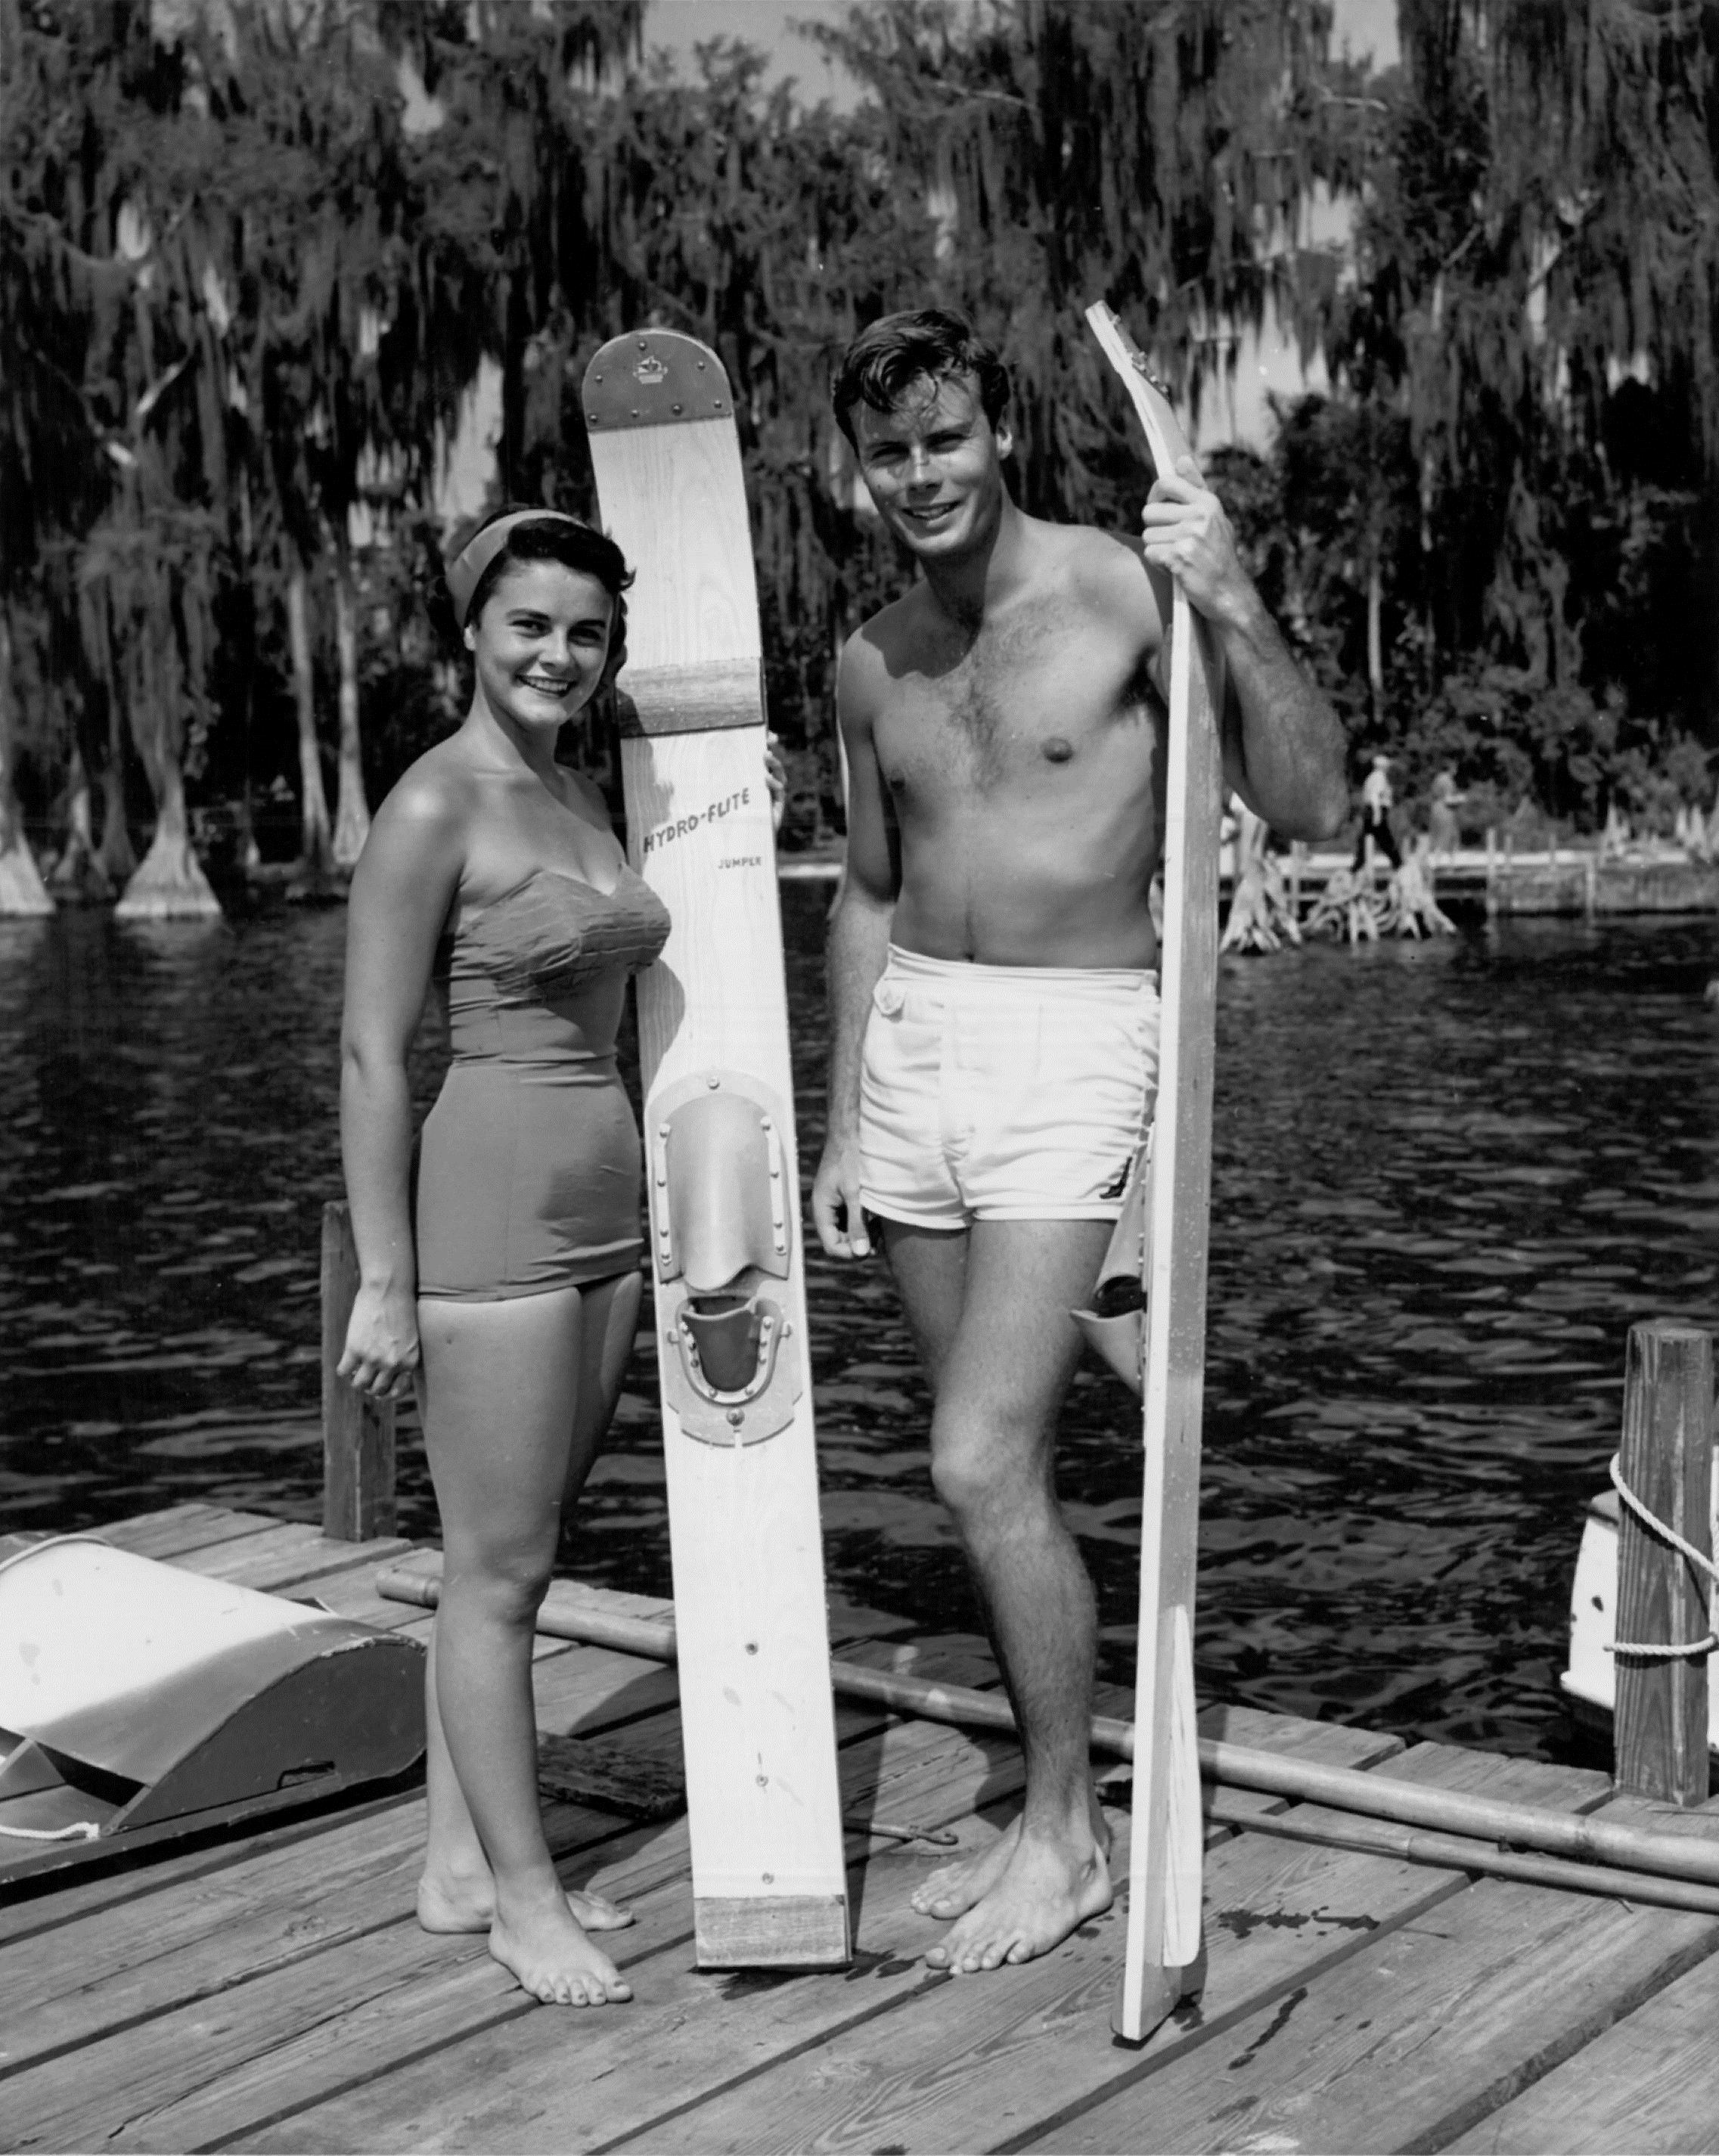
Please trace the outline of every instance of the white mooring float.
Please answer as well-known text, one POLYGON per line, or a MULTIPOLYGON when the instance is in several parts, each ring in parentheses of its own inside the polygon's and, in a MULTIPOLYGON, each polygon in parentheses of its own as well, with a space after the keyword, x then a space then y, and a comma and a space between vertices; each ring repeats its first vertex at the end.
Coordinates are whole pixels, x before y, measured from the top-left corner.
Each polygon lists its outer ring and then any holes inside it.
MULTIPOLYGON (((1596 1495, 1588 1507, 1571 1589, 1569 1660, 1559 1683, 1578 1724, 1611 1738, 1615 1698, 1615 1660, 1609 1650, 1615 1640, 1618 1590, 1619 1498, 1610 1488, 1596 1495)), ((1709 1686, 1709 1753, 1719 1754, 1719 1684, 1709 1686)))

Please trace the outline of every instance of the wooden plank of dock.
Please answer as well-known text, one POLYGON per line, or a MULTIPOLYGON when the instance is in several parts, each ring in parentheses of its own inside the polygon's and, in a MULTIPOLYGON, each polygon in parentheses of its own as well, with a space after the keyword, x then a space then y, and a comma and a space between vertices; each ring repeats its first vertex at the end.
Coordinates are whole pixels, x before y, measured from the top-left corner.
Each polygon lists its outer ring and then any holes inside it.
MULTIPOLYGON (((0 2085, 0 2133, 8 2147, 186 2148, 200 2145, 342 2079, 366 2078, 420 2050, 434 2056, 452 2041, 538 2012, 489 1956, 485 1945, 418 1933, 410 1912, 423 1829, 420 1806, 408 1806, 379 1859, 336 1882, 343 1950, 336 1959, 305 1917, 324 1892, 316 1852, 295 1851, 296 1866, 246 1866, 233 1887, 262 1912, 252 1932, 238 1937, 220 1911, 173 1956, 157 1957, 146 1973, 153 2017, 141 2021, 142 2002, 127 1995, 128 2015, 110 2023, 111 2042, 96 2042, 0 2085)), ((591 1884, 635 1906, 639 1923, 609 1942, 623 1969, 670 1947, 685 1959, 690 1932, 685 1821, 641 1831, 613 1817, 586 1813, 571 1820, 557 1808, 545 1815, 553 1848, 581 1860, 562 1868, 568 1884, 591 1884)), ((890 1758, 873 1756, 868 1788, 848 1786, 850 1799, 885 1792, 922 1762, 901 1754, 962 1747, 957 1732, 898 1726, 890 1758)), ((964 1808, 973 1792, 962 1785, 950 1801, 964 1808)), ((64 1943, 44 1940, 44 1959, 64 1943)))
MULTIPOLYGON (((1630 1907, 1617 1901, 1483 1878, 1349 1969, 1236 2025, 1225 2038, 1221 2111, 1214 2116, 1212 2068, 1172 2070, 1118 2102, 1088 2112, 1056 2140, 1059 2151, 1123 2151, 1147 2145, 1192 2151, 1253 2146, 1330 2151, 1443 2148, 1719 1945, 1719 1917, 1630 1907)), ((1598 1815, 1645 1825, 1650 1809, 1630 1800, 1604 1806, 1598 1815)), ((1675 1831, 1691 1817, 1652 1814, 1656 1830, 1675 1831)))
MULTIPOLYGON (((1377 1946, 1379 1940, 1463 1891, 1463 1878, 1384 1859, 1275 1842, 1244 1833, 1209 1853, 1207 1866, 1208 1974, 1198 2005, 1178 2011, 1137 2054, 1112 2044, 1107 2012, 1121 1947, 1115 1913, 1085 1927, 1056 1955, 981 1978, 925 1983, 912 2013, 869 2020, 770 2075, 750 2076, 675 2119, 647 2122, 631 2144, 653 2150, 818 2151, 886 2146, 911 2150, 1006 2147, 1044 2127, 1048 2114, 1070 2121, 1118 2086, 1131 2090, 1173 2056, 1192 2056, 1248 2015, 1377 1946)), ((1470 1756, 1425 1746, 1391 1763, 1388 1769, 1438 1786, 1467 1779, 1470 1756)), ((1116 2148, 1180 2147, 1137 2121, 1116 2148)), ((1203 2087, 1212 2079, 1204 2056, 1190 2069, 1203 2087)), ((1065 2123, 1054 2145, 1078 2146, 1065 2123)))
MULTIPOLYGON (((0 2069, 0 2131, 9 2146, 191 2146, 179 2105, 190 2058, 203 2086, 261 2051, 275 2061, 295 2032, 306 2038, 300 2065, 326 2090, 328 2020, 339 2013, 342 2035, 362 2025, 366 2007, 384 1999, 391 2048, 411 2013, 401 1994, 423 1979, 421 2040, 432 2046, 531 2009, 476 1939, 470 1947, 417 1933, 411 1905, 423 1836, 422 1803, 403 1804, 353 1842, 344 1869, 320 1846, 267 1852, 223 1871, 213 1894, 203 1878, 191 1886, 176 1939, 162 1948, 162 1913, 156 1906, 100 1912, 99 1927, 115 1934, 105 1974, 74 1918, 35 1934, 36 1950, 5 1958, 13 2005, 0 2069), (75 2011, 50 1974, 54 1967, 77 1970, 75 2011), (345 1948, 336 1976, 326 1958, 335 1945, 345 1948)), ((689 1863, 685 1822, 644 1837, 611 1814, 555 1806, 545 1820, 569 1884, 586 1884, 592 1851, 603 1847, 614 1892, 659 1902, 621 1941, 623 1961, 688 1936, 690 1912, 681 1907, 689 1863)), ((631 1657, 551 1641, 557 1650, 536 1671, 546 1727, 595 1727, 623 1721, 634 1750, 679 1751, 678 1717, 645 1708, 641 1688, 672 1697, 673 1672, 631 1657)), ((860 1769, 848 1793, 853 1801, 919 1801, 914 1744, 897 1744, 887 1762, 866 1752, 863 1742, 890 1720, 876 1709, 844 1707, 839 1721, 860 1769)), ((876 1642, 858 1650, 869 1661, 904 1663, 960 1683, 995 1676, 966 1641, 943 1654, 876 1642)), ((315 1555, 321 1537, 313 1531, 285 1545, 275 1534, 257 1537, 257 1567, 278 1569, 284 1547, 315 1555)), ((659 1615, 666 1606, 647 1598, 615 1596, 633 1614, 659 1615)), ((931 1744, 962 1743, 953 1732, 934 1730, 931 1744)), ((1019 1787, 1019 1760, 1008 1746, 1012 1771, 1004 1785, 1019 1787)))
MULTIPOLYGON (((172 2103, 143 2118, 134 2107, 115 2136, 110 2101, 104 2148, 184 2148, 233 2138, 294 2148, 428 2146, 452 2132, 456 2146, 470 2097, 480 2091, 498 2097, 507 2086, 497 2061, 522 2058, 548 2070, 557 2146, 574 2129, 562 2107, 577 2097, 584 2071, 571 2085, 557 2072, 561 2055, 576 2049, 583 2066, 600 2055, 620 2067, 615 2096, 638 2095, 679 2046, 678 2016, 661 1993, 671 1974, 706 2000, 735 1987, 770 1992, 768 1979, 697 1978, 692 1972, 689 1850, 684 1819, 667 1827, 633 1830, 562 1874, 568 1884, 590 1885, 634 1907, 635 1926, 603 1942, 635 1985, 648 1986, 650 2005, 643 2018, 625 2009, 581 2014, 575 2036, 564 2022, 554 2030, 489 1957, 483 1943, 405 1938, 349 1981, 345 1964, 326 1977, 301 1969, 287 1984, 259 1984, 251 2026, 232 2046, 234 2055, 172 2103), (418 2074, 438 2092, 419 2110, 418 2074), (339 1985, 337 2020, 327 2010, 329 1983, 339 1985)), ((959 1816, 993 1769, 988 1755, 964 1783, 956 1778, 962 1740, 898 1728, 876 1753, 870 1779, 879 1794, 928 1779, 926 1751, 938 1752, 947 1800, 931 1813, 959 1816)), ((846 1780, 844 1795, 864 1801, 867 1791, 846 1780)), ((851 1999, 853 1988, 840 1977, 831 1981, 851 1999)), ((864 1851, 866 1837, 855 1835, 849 1851, 864 1851)))
POLYGON ((1719 2021, 1719 1956, 1713 1956, 1670 1984, 1597 2036, 1591 2043, 1447 2145, 1466 2156, 1537 2156, 1549 2149, 1575 2156, 1613 2156, 1621 2149, 1637 2156, 1679 2156, 1719 2148, 1719 2050, 1712 2034, 1719 2021))
POLYGON ((283 1523, 277 1517, 241 1511, 229 1511, 199 1502, 175 1507, 93 1530, 100 1538, 140 1555, 177 1563, 192 1552, 280 1528, 283 1523))
MULTIPOLYGON (((1122 1931, 1112 1912, 1041 1962, 970 1979, 926 1970, 920 1956, 944 1928, 911 1910, 911 1889, 949 1850, 884 1841, 873 1825, 954 1830, 963 1851, 993 1837, 1018 1810, 1022 1763, 1012 1738, 895 1718, 845 1702, 838 1720, 858 1956, 842 1975, 708 1974, 694 1970, 686 1821, 643 1826, 598 1804, 550 1804, 545 1815, 563 1880, 630 1902, 638 1922, 605 1940, 636 1986, 635 2004, 577 2015, 526 1999, 480 1938, 427 1937, 413 1919, 423 1823, 421 1794, 399 1793, 89 1877, 32 1881, 0 1907, 0 2144, 8 2148, 677 2150, 1364 2147, 1690 2148, 1712 2144, 1711 2012, 1719 2003, 1719 1922, 1214 1826, 1207 1860, 1207 1990, 1138 2052, 1114 2046, 1107 2025, 1122 1931)), ((428 1614, 375 1594, 379 1545, 329 1544, 316 1528, 184 1506, 108 1532, 107 1538, 413 1630, 428 1614)), ((1609 1794, 1606 1777, 1228 1708, 1203 1717, 1204 1733, 1437 1784, 1589 1810, 1609 1794)), ((679 1751, 674 1670, 609 1650, 546 1640, 533 1671, 543 1728, 663 1765, 679 1751)), ((849 1646, 858 1659, 984 1685, 996 1677, 982 1641, 956 1636, 849 1646)), ((1676 1831, 1719 1833, 1718 1806, 1652 1820, 1676 1831)), ((890 1626, 847 1612, 849 1638, 890 1626)))
MULTIPOLYGON (((857 1933, 855 1970, 839 1982, 737 1976, 717 1982, 693 1970, 685 1954, 662 1953, 632 1970, 636 1984, 648 1987, 653 2019, 665 2015, 675 2030, 672 2045, 655 2046, 643 2071, 639 2032, 623 2015, 600 2015, 581 2024, 576 2061, 546 2040, 541 2020, 526 2017, 471 2041, 418 2060, 330 2104, 298 2113, 244 2145, 285 2148, 592 2148, 631 2133, 675 2146, 674 2112, 737 2081, 747 2083, 775 2059, 790 2061, 950 1983, 917 1958, 947 1928, 912 1912, 908 1897, 931 1865, 948 1861, 952 1851, 928 1848, 922 1855, 880 1851, 854 1872, 857 1933)), ((1008 1794, 969 1820, 968 1846, 995 1834, 1016 1810, 1019 1759, 1011 1743, 921 1724, 895 1727, 883 1741, 897 1762, 874 1815, 931 1825, 950 1802, 967 1803, 967 1776, 1006 1774, 1008 1794)), ((1207 1728, 1241 1743, 1270 1734, 1275 1749, 1301 1749, 1326 1764, 1352 1765, 1401 1748, 1396 1739, 1303 1722, 1278 1727, 1266 1715, 1218 1710, 1207 1728)), ((849 1807, 865 1794, 848 1770, 855 1747, 844 1748, 844 1789, 849 1807)), ((1107 2045, 1107 2007, 1098 2016, 1107 2045)))

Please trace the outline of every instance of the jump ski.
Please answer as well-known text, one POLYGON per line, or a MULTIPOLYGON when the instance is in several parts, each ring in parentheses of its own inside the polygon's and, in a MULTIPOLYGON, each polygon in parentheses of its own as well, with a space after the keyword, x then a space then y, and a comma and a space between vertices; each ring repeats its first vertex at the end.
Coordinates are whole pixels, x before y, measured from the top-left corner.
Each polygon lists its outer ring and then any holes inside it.
POLYGON ((819 1523, 783 949, 764 747, 761 649, 752 552, 731 387, 718 357, 688 336, 655 328, 611 341, 584 375, 583 406, 603 519, 638 575, 629 599, 628 659, 621 685, 633 703, 622 746, 629 860, 668 906, 674 924, 664 953, 639 980, 644 1139, 699 1967, 844 1965, 850 1948, 819 1523))
MULTIPOLYGON (((1144 1316, 1133 1317, 1135 1369, 1143 1383, 1144 1463, 1129 1912, 1123 1986, 1112 2025, 1124 2041, 1139 2043, 1203 1982, 1201 1812, 1193 1663, 1209 1210, 1222 771, 1217 716, 1220 680, 1206 634, 1178 582, 1174 590, 1171 641, 1157 1107, 1151 1141, 1106 1270, 1132 1268, 1145 1291, 1144 1316)), ((1085 319, 1130 393, 1160 476, 1169 474, 1188 448, 1168 402, 1116 316, 1102 303, 1088 309, 1085 319)))

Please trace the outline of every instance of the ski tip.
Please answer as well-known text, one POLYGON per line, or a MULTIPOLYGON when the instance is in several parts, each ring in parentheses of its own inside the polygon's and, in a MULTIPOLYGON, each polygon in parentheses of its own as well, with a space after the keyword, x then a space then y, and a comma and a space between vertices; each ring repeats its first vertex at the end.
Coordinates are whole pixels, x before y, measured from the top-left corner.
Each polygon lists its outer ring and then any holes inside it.
POLYGON ((714 419, 733 420, 734 406, 731 384, 720 357, 706 346, 681 332, 654 328, 626 333, 603 344, 588 366, 582 386, 582 403, 588 428, 598 433, 714 419))
POLYGON ((1126 362, 1148 385, 1168 401, 1171 393, 1168 384, 1156 372, 1117 314, 1106 302, 1097 301, 1085 308, 1085 321, 1115 363, 1126 362))

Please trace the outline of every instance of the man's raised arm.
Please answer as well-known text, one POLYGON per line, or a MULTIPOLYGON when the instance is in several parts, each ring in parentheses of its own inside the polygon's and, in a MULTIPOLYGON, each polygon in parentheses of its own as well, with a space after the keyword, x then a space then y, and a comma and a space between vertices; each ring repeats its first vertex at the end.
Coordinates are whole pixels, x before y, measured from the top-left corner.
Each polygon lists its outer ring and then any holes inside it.
POLYGON ((1227 685, 1222 721, 1225 778, 1232 788, 1274 829, 1289 839, 1318 840, 1333 836, 1349 809, 1342 728, 1329 702, 1296 664, 1239 559, 1231 528, 1219 498, 1207 488, 1193 457, 1183 459, 1175 475, 1154 484, 1142 516, 1146 561, 1180 579, 1193 605, 1212 626, 1224 663, 1227 685))
POLYGON ((865 1257, 870 1253, 860 1204, 858 1138, 863 1044, 874 989, 886 963, 897 881, 890 812, 873 742, 870 706, 856 677, 860 670, 850 640, 838 676, 837 708, 848 766, 846 870, 828 931, 826 957, 827 1000, 831 1032, 826 1139, 811 1194, 814 1224, 825 1251, 839 1257, 865 1257))

